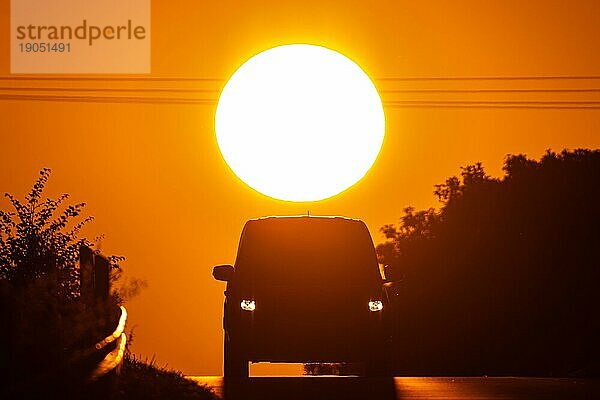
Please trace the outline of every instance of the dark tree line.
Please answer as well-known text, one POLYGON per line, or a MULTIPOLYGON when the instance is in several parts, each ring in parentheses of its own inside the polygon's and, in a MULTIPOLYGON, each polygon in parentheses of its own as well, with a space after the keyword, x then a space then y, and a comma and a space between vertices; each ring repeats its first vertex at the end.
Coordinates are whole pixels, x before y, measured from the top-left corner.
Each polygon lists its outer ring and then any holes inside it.
POLYGON ((565 151, 560 153, 548 152, 538 161, 519 155, 508 155, 504 165, 505 175, 499 179, 489 177, 480 163, 462 168, 461 177, 452 177, 435 187, 435 194, 441 203, 441 209, 417 211, 410 207, 405 209, 399 225, 387 225, 381 229, 388 240, 377 248, 381 263, 389 265, 388 276, 399 281, 394 307, 398 324, 394 349, 396 367, 401 374, 473 375, 598 375, 600 359, 600 151, 585 150, 565 151))

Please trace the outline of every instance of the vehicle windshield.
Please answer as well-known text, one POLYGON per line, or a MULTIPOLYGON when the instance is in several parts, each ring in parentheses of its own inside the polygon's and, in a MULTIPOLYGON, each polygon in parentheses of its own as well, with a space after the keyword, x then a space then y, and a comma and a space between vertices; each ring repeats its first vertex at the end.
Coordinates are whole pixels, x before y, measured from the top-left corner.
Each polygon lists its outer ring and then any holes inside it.
POLYGON ((296 217, 294 218, 278 218, 250 221, 244 229, 236 262, 236 280, 251 282, 255 285, 281 285, 302 287, 336 283, 345 286, 368 286, 381 283, 381 278, 371 237, 364 223, 359 221, 335 218, 296 217))

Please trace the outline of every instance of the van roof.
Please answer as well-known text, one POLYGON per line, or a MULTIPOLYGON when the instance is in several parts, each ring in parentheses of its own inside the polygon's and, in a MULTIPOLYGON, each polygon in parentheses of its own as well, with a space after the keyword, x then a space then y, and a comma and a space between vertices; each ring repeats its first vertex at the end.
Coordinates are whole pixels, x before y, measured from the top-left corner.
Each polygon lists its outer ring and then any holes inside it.
POLYGON ((300 219, 311 220, 332 220, 339 221, 342 223, 346 222, 355 223, 365 223, 359 219, 355 219, 342 216, 324 216, 302 215, 292 215, 290 216, 267 216, 251 219, 246 222, 249 223, 267 223, 266 221, 276 222, 279 221, 296 220, 300 219))

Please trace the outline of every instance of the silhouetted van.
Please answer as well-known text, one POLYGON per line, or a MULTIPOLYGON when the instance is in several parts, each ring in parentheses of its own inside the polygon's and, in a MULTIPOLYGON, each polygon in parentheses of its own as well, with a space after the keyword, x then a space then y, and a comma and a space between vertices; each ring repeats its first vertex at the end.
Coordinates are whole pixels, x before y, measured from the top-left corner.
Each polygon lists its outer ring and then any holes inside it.
POLYGON ((213 276, 218 280, 227 281, 224 315, 224 373, 226 377, 248 377, 248 362, 282 362, 295 363, 318 362, 362 362, 366 375, 382 375, 387 373, 385 358, 387 339, 383 325, 383 318, 388 304, 372 240, 367 227, 362 221, 338 217, 270 217, 247 221, 241 236, 235 266, 223 265, 214 267, 213 276))

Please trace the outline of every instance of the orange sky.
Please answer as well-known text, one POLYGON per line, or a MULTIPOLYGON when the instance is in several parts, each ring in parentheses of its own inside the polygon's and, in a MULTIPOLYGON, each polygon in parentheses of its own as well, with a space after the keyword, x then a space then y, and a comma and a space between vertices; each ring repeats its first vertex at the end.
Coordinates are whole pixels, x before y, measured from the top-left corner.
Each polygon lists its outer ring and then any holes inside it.
MULTIPOLYGON (((600 147, 600 110, 405 108, 386 108, 386 138, 377 163, 360 183, 332 199, 310 204, 285 203, 262 196, 240 182, 230 171, 217 150, 213 126, 215 105, 69 103, 0 100, 0 114, 3 126, 0 162, 0 190, 23 195, 42 166, 54 169, 48 194, 64 191, 89 204, 88 211, 96 217, 92 233, 105 232, 102 251, 126 255, 127 274, 148 280, 149 287, 128 305, 131 326, 136 326, 133 350, 191 374, 221 374, 222 354, 221 320, 224 284, 213 281, 210 270, 215 263, 233 263, 240 230, 247 219, 265 215, 306 213, 347 215, 365 220, 376 242, 382 240, 377 228, 386 223, 396 222, 404 206, 426 207, 435 205, 432 187, 467 163, 482 161, 492 175, 500 175, 503 157, 508 153, 524 153, 537 158, 548 148, 600 147)), ((264 49, 286 43, 313 43, 336 49, 356 61, 375 80, 384 100, 526 100, 547 101, 598 100, 598 93, 425 94, 388 92, 397 89, 455 89, 600 88, 600 81, 385 81, 384 77, 600 75, 600 1, 483 1, 421 2, 309 1, 211 2, 154 0, 152 6, 152 75, 227 78, 246 59, 264 49)), ((0 1, 0 75, 9 75, 9 0, 0 1)), ((168 87, 220 88, 223 83, 168 83, 168 87)), ((157 85, 141 82, 136 87, 157 85)))

